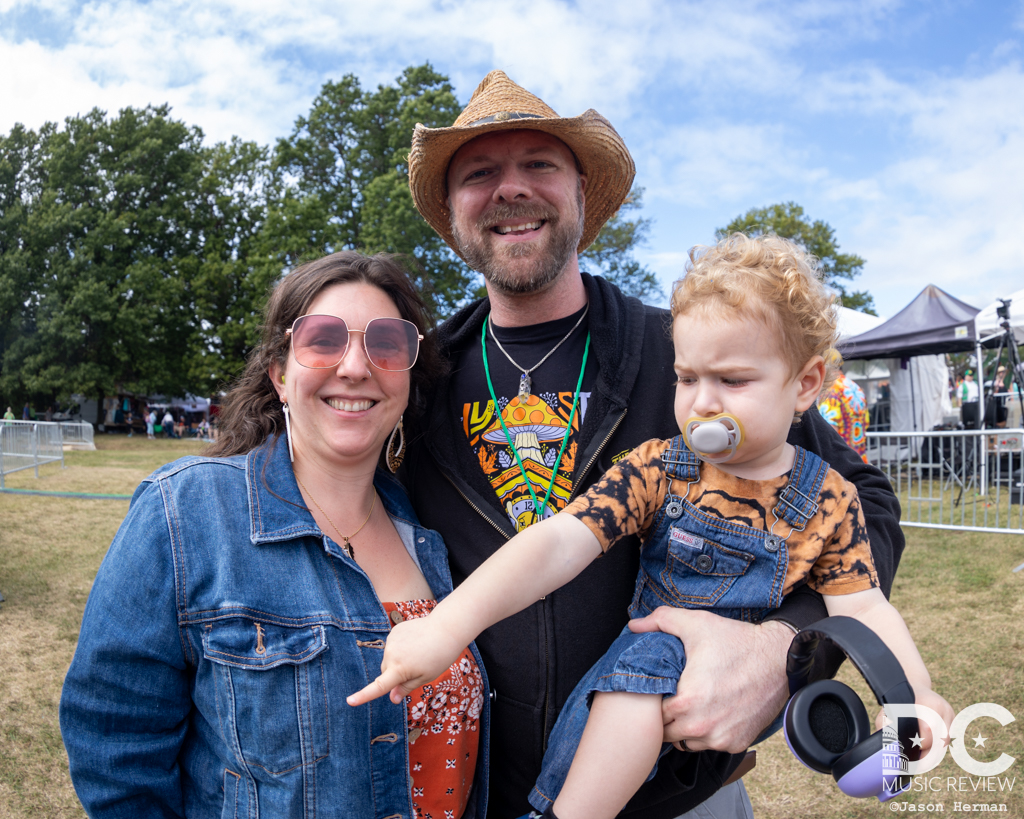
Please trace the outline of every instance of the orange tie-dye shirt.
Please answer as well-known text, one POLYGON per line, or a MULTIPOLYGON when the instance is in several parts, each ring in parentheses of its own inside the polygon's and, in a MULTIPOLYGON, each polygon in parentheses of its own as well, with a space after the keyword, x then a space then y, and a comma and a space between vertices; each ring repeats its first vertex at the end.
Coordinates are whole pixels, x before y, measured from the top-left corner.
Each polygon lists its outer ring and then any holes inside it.
MULTIPOLYGON (((708 463, 700 463, 700 479, 688 488, 685 482, 670 480, 660 458, 671 442, 663 440, 652 440, 641 444, 563 511, 587 524, 605 551, 621 538, 635 533, 644 539, 668 492, 686 496, 691 503, 711 515, 767 531, 774 521, 772 511, 788 481, 788 475, 761 481, 737 478, 708 463)), ((817 513, 800 532, 781 519, 775 527, 775 534, 787 539, 789 560, 783 594, 787 594, 804 579, 810 587, 822 594, 847 594, 878 586, 868 535, 856 487, 830 468, 820 492, 817 513)))

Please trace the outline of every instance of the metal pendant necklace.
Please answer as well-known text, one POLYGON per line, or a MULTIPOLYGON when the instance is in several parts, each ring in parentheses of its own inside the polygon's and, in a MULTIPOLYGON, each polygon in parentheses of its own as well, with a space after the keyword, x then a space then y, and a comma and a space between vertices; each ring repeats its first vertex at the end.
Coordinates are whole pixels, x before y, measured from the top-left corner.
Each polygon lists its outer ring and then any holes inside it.
POLYGON ((551 471, 551 476, 543 502, 539 502, 518 450, 503 418, 490 375, 486 343, 487 329, 490 317, 484 319, 481 336, 483 364, 485 376, 495 412, 505 436, 506 441, 511 448, 534 505, 534 519, 531 523, 543 519, 556 479, 558 469, 572 430, 573 419, 577 411, 590 345, 590 333, 587 334, 579 376, 566 429, 557 458, 551 471))
POLYGON ((504 348, 494 333, 493 324, 488 321, 490 335, 497 346, 513 366, 522 371, 518 394, 519 400, 524 403, 531 395, 532 380, 530 377, 530 373, 540 367, 573 333, 579 327, 589 311, 589 301, 583 312, 575 324, 561 340, 539 361, 533 367, 525 368, 516 362, 504 348))
POLYGON ((354 559, 354 548, 350 543, 351 538, 359 534, 369 521, 375 507, 377 497, 377 493, 375 489, 373 498, 369 512, 367 516, 357 530, 353 534, 348 536, 344 535, 302 482, 296 473, 295 477, 298 483, 303 490, 313 502, 316 507, 343 541, 341 544, 342 548, 350 558, 354 559))

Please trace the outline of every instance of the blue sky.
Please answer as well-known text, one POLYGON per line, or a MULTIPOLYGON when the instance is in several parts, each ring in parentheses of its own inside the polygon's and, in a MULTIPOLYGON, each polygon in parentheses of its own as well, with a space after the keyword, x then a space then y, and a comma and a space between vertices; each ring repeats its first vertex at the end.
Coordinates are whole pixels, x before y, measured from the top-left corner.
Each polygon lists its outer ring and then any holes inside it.
POLYGON ((872 292, 881 315, 890 317, 930 283, 979 308, 1024 286, 1024 0, 900 2, 889 0, 791 0, 787 2, 652 0, 536 0, 527 5, 474 0, 296 1, 293 8, 259 0, 169 0, 153 3, 119 0, 0 0, 0 133, 19 121, 33 128, 98 106, 106 111, 167 101, 178 118, 201 127, 211 142, 237 136, 266 143, 287 134, 325 81, 352 72, 367 86, 391 82, 405 66, 429 61, 450 78, 462 103, 487 71, 499 67, 566 116, 594 107, 614 123, 633 152, 653 229, 640 258, 661 276, 666 288, 683 273, 687 249, 713 240, 714 230, 751 208, 792 200, 834 228, 841 247, 868 260, 854 287, 872 292))

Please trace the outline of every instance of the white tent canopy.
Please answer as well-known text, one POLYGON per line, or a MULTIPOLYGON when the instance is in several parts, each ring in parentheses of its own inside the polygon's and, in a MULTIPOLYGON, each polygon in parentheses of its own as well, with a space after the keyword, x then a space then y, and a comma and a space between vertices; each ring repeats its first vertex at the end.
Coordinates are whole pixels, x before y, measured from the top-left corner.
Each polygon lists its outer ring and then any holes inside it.
MULTIPOLYGON (((983 339, 989 336, 1003 332, 996 310, 1001 304, 997 300, 984 308, 974 317, 979 338, 983 339)), ((1015 336, 1018 345, 1024 344, 1024 288, 1005 297, 1011 299, 1010 312, 1010 324, 1015 336)))
MULTIPOLYGON (((872 360, 852 360, 844 363, 844 370, 847 375, 859 384, 864 391, 868 405, 874 404, 878 399, 878 382, 889 378, 888 359, 874 359, 872 360)), ((868 331, 883 323, 886 319, 839 306, 837 325, 839 342, 868 331)))
POLYGON ((848 308, 840 306, 837 308, 838 318, 837 322, 840 341, 863 333, 883 323, 885 319, 848 308))

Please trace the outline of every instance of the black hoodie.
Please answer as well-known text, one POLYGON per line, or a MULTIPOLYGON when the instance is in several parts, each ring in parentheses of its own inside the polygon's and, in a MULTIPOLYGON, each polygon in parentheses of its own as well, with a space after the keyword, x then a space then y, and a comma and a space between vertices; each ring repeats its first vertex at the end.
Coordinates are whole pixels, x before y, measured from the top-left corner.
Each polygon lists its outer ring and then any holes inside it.
MULTIPOLYGON (((530 811, 526 798, 538 774, 548 737, 560 710, 579 679, 604 652, 625 625, 639 563, 639 540, 627 537, 574 580, 522 612, 494 625, 477 638, 493 691, 489 818, 512 819, 530 811)), ((669 438, 678 433, 673 410, 675 377, 668 311, 643 305, 602 278, 582 274, 590 306, 591 352, 600 367, 580 434, 572 498, 587 490, 612 464, 612 458, 652 438, 669 438)), ((410 441, 403 478, 422 524, 441 533, 447 545, 454 584, 458 584, 516 533, 474 457, 451 402, 448 378, 442 378, 435 389, 423 434, 410 441)), ((789 441, 817 453, 858 487, 881 586, 887 597, 903 546, 898 502, 882 472, 866 464, 812 408, 790 434, 789 441)), ((672 753, 662 759, 657 776, 636 795, 622 815, 652 819, 675 817, 697 805, 718 789, 742 758, 722 752, 672 753)), ((444 356, 456 367, 463 351, 479 341, 482 324, 491 309, 486 298, 463 309, 440 327, 437 336, 444 356)), ((820 596, 802 586, 788 596, 779 610, 770 616, 802 628, 827 614, 820 596)), ((820 674, 834 675, 840 655, 820 674)))

